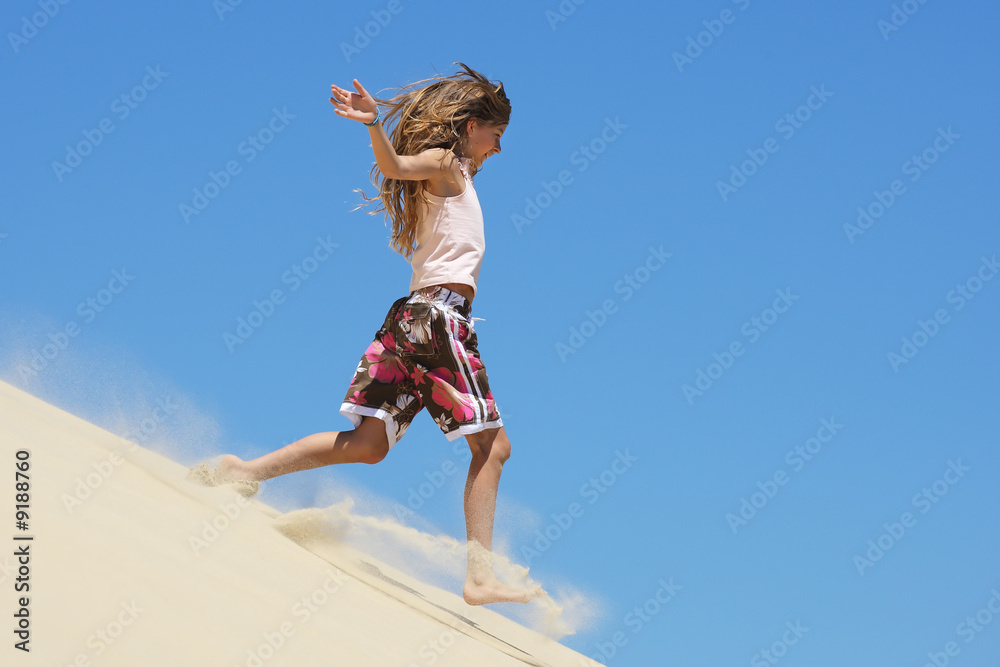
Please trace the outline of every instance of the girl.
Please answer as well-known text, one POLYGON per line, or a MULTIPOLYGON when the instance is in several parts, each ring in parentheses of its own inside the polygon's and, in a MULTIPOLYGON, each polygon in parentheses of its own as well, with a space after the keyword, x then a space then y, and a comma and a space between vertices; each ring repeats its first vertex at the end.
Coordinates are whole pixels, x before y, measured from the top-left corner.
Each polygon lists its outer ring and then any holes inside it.
POLYGON ((359 364, 340 410, 355 425, 352 431, 317 433, 249 462, 232 455, 223 456, 216 471, 201 467, 200 479, 209 484, 239 484, 249 494, 256 492, 257 482, 292 472, 340 463, 381 461, 421 409, 425 407, 449 440, 465 436, 472 454, 464 498, 469 556, 463 599, 471 605, 505 601, 525 602, 542 594, 541 589, 524 590, 501 583, 493 571, 491 556, 495 504, 502 467, 510 455, 510 445, 489 386, 470 315, 485 246, 483 217, 472 180, 487 159, 501 152, 500 142, 512 110, 503 88, 459 62, 463 71, 410 84, 389 100, 375 100, 355 78, 355 93, 332 84, 330 101, 337 115, 366 125, 376 161, 370 178, 380 191, 367 202, 376 202, 392 222, 391 245, 411 262, 413 271, 408 295, 395 301, 359 364))

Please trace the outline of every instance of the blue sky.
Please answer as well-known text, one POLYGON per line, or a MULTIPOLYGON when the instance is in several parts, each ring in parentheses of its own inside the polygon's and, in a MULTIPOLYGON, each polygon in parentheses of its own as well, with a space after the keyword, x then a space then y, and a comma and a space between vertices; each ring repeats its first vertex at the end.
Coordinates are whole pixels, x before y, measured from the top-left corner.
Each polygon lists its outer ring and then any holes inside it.
MULTIPOLYGON (((467 64, 504 83, 514 111, 502 148, 475 180, 486 218, 488 247, 474 309, 482 354, 514 448, 501 484, 497 531, 523 563, 545 530, 559 537, 529 560, 539 580, 569 584, 600 602, 602 616, 565 644, 615 665, 924 665, 934 656, 962 667, 993 665, 1000 652, 997 562, 998 378, 998 124, 996 5, 982 0, 812 3, 714 0, 682 3, 359 3, 38 3, 19 0, 4 6, 2 176, 5 210, 0 222, 0 368, 3 379, 122 432, 147 420, 158 399, 178 405, 149 441, 187 462, 225 450, 252 457, 315 431, 348 428, 338 408, 356 364, 393 300, 407 292, 410 266, 390 249, 383 220, 352 211, 373 160, 364 128, 333 115, 328 85, 359 78, 373 93, 467 64), (278 289, 282 295, 244 342, 227 346, 224 338, 278 289), (36 373, 22 370, 47 344, 49 357, 36 373)), ((464 460, 423 415, 383 464, 303 473, 273 482, 266 491, 281 507, 314 506, 328 485, 344 484, 399 503, 446 462, 464 460)), ((463 536, 460 471, 420 508, 420 517, 453 536, 463 536)))

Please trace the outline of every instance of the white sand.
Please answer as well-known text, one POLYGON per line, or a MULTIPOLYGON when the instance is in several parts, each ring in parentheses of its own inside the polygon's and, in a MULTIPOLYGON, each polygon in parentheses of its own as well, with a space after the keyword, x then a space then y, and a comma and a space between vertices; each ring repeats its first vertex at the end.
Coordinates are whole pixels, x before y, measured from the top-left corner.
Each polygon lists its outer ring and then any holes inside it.
POLYGON ((0 665, 171 667, 360 666, 596 665, 579 654, 486 608, 469 607, 456 595, 415 580, 326 533, 309 529, 310 510, 282 516, 274 509, 224 488, 201 487, 185 480, 186 467, 133 444, 0 381, 0 541, 0 612, 5 620, 0 665), (27 532, 16 529, 14 513, 16 451, 30 451, 30 506, 27 532), (15 649, 18 597, 29 596, 30 654, 15 649), (29 592, 14 592, 19 574, 15 550, 29 544, 29 592), (34 536, 32 541, 15 541, 14 536, 34 536))

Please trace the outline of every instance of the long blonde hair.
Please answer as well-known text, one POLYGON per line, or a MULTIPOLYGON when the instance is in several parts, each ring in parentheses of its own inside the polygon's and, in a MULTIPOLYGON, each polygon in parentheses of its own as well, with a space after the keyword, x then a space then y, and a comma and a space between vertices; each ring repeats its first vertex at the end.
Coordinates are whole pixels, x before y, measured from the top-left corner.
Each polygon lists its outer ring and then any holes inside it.
MULTIPOLYGON (((390 109, 382 117, 392 145, 398 155, 416 155, 430 148, 444 148, 461 153, 465 143, 467 122, 472 118, 488 125, 507 125, 512 109, 501 82, 492 82, 478 72, 459 62, 462 71, 452 75, 432 77, 402 87, 395 96, 385 100, 374 98, 381 105, 390 109)), ((371 171, 371 182, 378 190, 377 195, 369 198, 359 190, 364 201, 361 207, 378 201, 378 207, 368 213, 385 212, 386 217, 392 220, 391 246, 407 258, 413 255, 419 207, 425 200, 423 182, 384 178, 376 162, 371 171)))

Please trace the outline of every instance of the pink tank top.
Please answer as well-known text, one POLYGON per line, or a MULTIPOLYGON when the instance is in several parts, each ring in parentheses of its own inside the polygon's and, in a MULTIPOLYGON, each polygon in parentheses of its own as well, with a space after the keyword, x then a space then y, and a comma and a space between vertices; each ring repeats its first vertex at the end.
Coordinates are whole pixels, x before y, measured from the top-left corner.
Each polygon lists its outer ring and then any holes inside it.
POLYGON ((443 283, 458 283, 471 286, 474 295, 485 249, 484 221, 479 201, 468 172, 468 158, 460 157, 459 162, 465 181, 465 190, 460 194, 449 198, 425 193, 427 205, 422 207, 415 237, 416 247, 410 261, 413 271, 410 286, 411 292, 420 288, 443 283))

